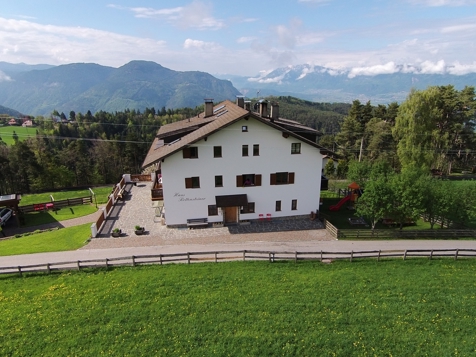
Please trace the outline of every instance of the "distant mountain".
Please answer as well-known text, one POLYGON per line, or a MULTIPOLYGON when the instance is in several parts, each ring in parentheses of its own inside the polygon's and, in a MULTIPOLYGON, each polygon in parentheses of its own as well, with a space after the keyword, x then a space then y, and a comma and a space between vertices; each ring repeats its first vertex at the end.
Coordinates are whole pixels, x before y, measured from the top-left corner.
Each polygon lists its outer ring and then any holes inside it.
POLYGON ((369 100, 374 104, 384 104, 396 101, 400 102, 405 100, 411 89, 425 89, 429 86, 436 85, 453 85, 459 90, 467 86, 476 86, 476 73, 462 75, 440 74, 423 74, 398 72, 391 74, 382 74, 373 76, 367 75, 352 76, 349 71, 337 71, 324 67, 305 65, 301 65, 275 69, 275 70, 263 76, 257 77, 246 77, 231 75, 215 75, 219 78, 230 80, 236 88, 240 90, 243 94, 251 97, 260 96, 278 96, 287 95, 316 102, 344 102, 349 103, 356 99, 365 102, 369 100))
POLYGON ((22 117, 24 116, 19 112, 15 110, 5 107, 1 105, 0 106, 0 115, 5 114, 9 116, 17 118, 22 117))
POLYGON ((52 68, 56 66, 46 64, 30 65, 23 63, 14 64, 0 61, 0 71, 1 71, 7 75, 11 75, 15 73, 22 72, 24 72, 34 70, 42 70, 52 68))
POLYGON ((54 110, 68 114, 71 110, 84 113, 89 110, 94 113, 100 110, 113 112, 127 109, 168 108, 195 107, 203 103, 203 98, 212 98, 216 101, 227 99, 233 99, 241 93, 228 81, 218 79, 207 73, 194 71, 186 72, 178 72, 163 67, 157 63, 145 61, 133 61, 119 68, 108 67, 95 64, 78 63, 58 66, 42 70, 33 70, 13 73, 9 72, 9 79, 0 81, 0 104, 13 108, 30 115, 48 115, 54 110))

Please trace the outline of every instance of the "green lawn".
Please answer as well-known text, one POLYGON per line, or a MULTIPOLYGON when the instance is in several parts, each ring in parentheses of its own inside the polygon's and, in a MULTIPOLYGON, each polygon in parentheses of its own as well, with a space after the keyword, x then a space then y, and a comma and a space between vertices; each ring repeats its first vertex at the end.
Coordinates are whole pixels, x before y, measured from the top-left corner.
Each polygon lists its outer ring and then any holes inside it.
POLYGON ((94 205, 85 204, 87 205, 80 205, 76 206, 64 207, 56 211, 44 211, 34 212, 28 213, 24 215, 25 221, 22 227, 28 227, 51 223, 57 222, 80 217, 91 214, 98 211, 94 205))
POLYGON ((83 246, 89 238, 91 232, 90 228, 91 224, 87 223, 82 225, 55 230, 49 232, 39 233, 32 232, 32 235, 0 241, 0 256, 2 256, 48 252, 75 250, 83 246))
POLYGON ((205 263, 186 265, 149 266, 75 272, 59 274, 0 278, 0 309, 2 313, 0 355, 7 356, 323 356, 471 356, 476 354, 476 317, 475 279, 476 260, 416 260, 337 262, 327 265, 316 262, 284 263, 253 262, 205 263))
MULTIPOLYGON (((21 200, 20 205, 29 205, 39 203, 50 202, 51 200, 50 194, 56 200, 62 200, 90 196, 91 192, 87 189, 85 190, 72 190, 55 192, 51 192, 35 194, 29 194, 23 195, 21 200)), ((97 202, 99 204, 103 204, 107 203, 108 197, 112 191, 113 185, 108 186, 96 187, 92 188, 92 189, 96 196, 97 202)), ((95 203, 94 200, 93 198, 93 203, 95 203)))
POLYGON ((16 132, 20 141, 27 139, 29 137, 33 138, 36 137, 36 132, 37 128, 33 127, 27 128, 29 127, 15 126, 11 126, 8 125, 4 126, 0 126, 0 136, 3 141, 8 145, 13 145, 14 141, 12 136, 14 131, 16 132))

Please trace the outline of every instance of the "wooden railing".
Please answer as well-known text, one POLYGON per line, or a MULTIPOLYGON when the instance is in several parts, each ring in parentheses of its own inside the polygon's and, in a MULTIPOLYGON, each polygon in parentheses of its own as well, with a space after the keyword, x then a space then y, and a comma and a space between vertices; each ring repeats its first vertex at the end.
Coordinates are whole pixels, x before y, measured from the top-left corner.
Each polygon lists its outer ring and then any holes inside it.
POLYGON ((135 182, 138 181, 151 181, 151 175, 149 174, 131 174, 131 180, 135 182))
POLYGON ((476 249, 414 249, 412 250, 381 250, 338 252, 317 251, 311 252, 285 251, 280 252, 274 251, 244 250, 175 253, 154 255, 143 255, 101 259, 81 260, 64 262, 48 263, 19 266, 0 267, 0 274, 17 274, 21 276, 26 273, 50 273, 54 271, 80 270, 90 268, 105 268, 121 266, 134 266, 154 264, 180 263, 211 262, 245 260, 266 260, 271 262, 287 260, 296 262, 310 260, 325 262, 336 260, 347 260, 351 262, 356 259, 375 259, 379 261, 386 258, 401 258, 405 260, 409 258, 426 258, 430 259, 441 257, 456 259, 461 258, 476 258, 476 249))

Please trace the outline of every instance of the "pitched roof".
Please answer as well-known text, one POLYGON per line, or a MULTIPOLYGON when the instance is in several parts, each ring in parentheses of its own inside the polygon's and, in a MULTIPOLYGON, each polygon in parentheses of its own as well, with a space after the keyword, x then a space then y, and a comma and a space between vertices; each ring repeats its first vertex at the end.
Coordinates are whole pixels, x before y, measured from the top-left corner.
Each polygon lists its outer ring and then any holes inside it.
MULTIPOLYGON (((227 100, 215 106, 214 105, 213 115, 205 118, 203 112, 195 117, 166 125, 161 127, 156 138, 155 138, 143 163, 142 168, 152 165, 182 149, 224 128, 245 117, 251 117, 274 128, 322 150, 327 152, 328 150, 319 145, 288 130, 273 122, 268 118, 263 118, 258 115, 243 108, 228 100, 227 100), (193 130, 192 132, 168 144, 164 145, 161 139, 165 134, 170 134, 174 132, 188 131, 193 130)), ((312 130, 311 128, 305 127, 306 128, 312 130)))

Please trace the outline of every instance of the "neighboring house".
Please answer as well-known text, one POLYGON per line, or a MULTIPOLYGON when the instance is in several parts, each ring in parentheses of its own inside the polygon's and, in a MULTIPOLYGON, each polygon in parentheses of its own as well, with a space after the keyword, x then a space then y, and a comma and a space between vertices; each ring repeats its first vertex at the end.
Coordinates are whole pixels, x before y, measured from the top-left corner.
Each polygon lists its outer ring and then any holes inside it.
POLYGON ((162 182, 166 226, 182 226, 187 224, 187 219, 205 219, 209 222, 237 223, 242 220, 249 220, 272 217, 308 216, 319 208, 322 159, 327 150, 315 143, 319 132, 296 122, 279 118, 279 108, 277 104, 271 105, 271 112, 268 116, 268 103, 264 101, 259 102, 259 113, 250 111, 251 105, 240 97, 236 103, 227 100, 213 107, 212 99, 205 102, 205 112, 195 117, 161 127, 142 166, 144 170, 155 171, 162 182))
POLYGON ((324 174, 324 169, 327 164, 329 160, 333 160, 334 170, 336 170, 338 165, 338 158, 334 154, 330 154, 328 155, 324 155, 323 157, 322 170, 322 174, 324 174))
POLYGON ((8 124, 12 126, 18 125, 17 121, 13 118, 9 120, 8 124))
POLYGON ((33 126, 33 122, 31 120, 27 120, 23 122, 22 127, 31 127, 33 126))

